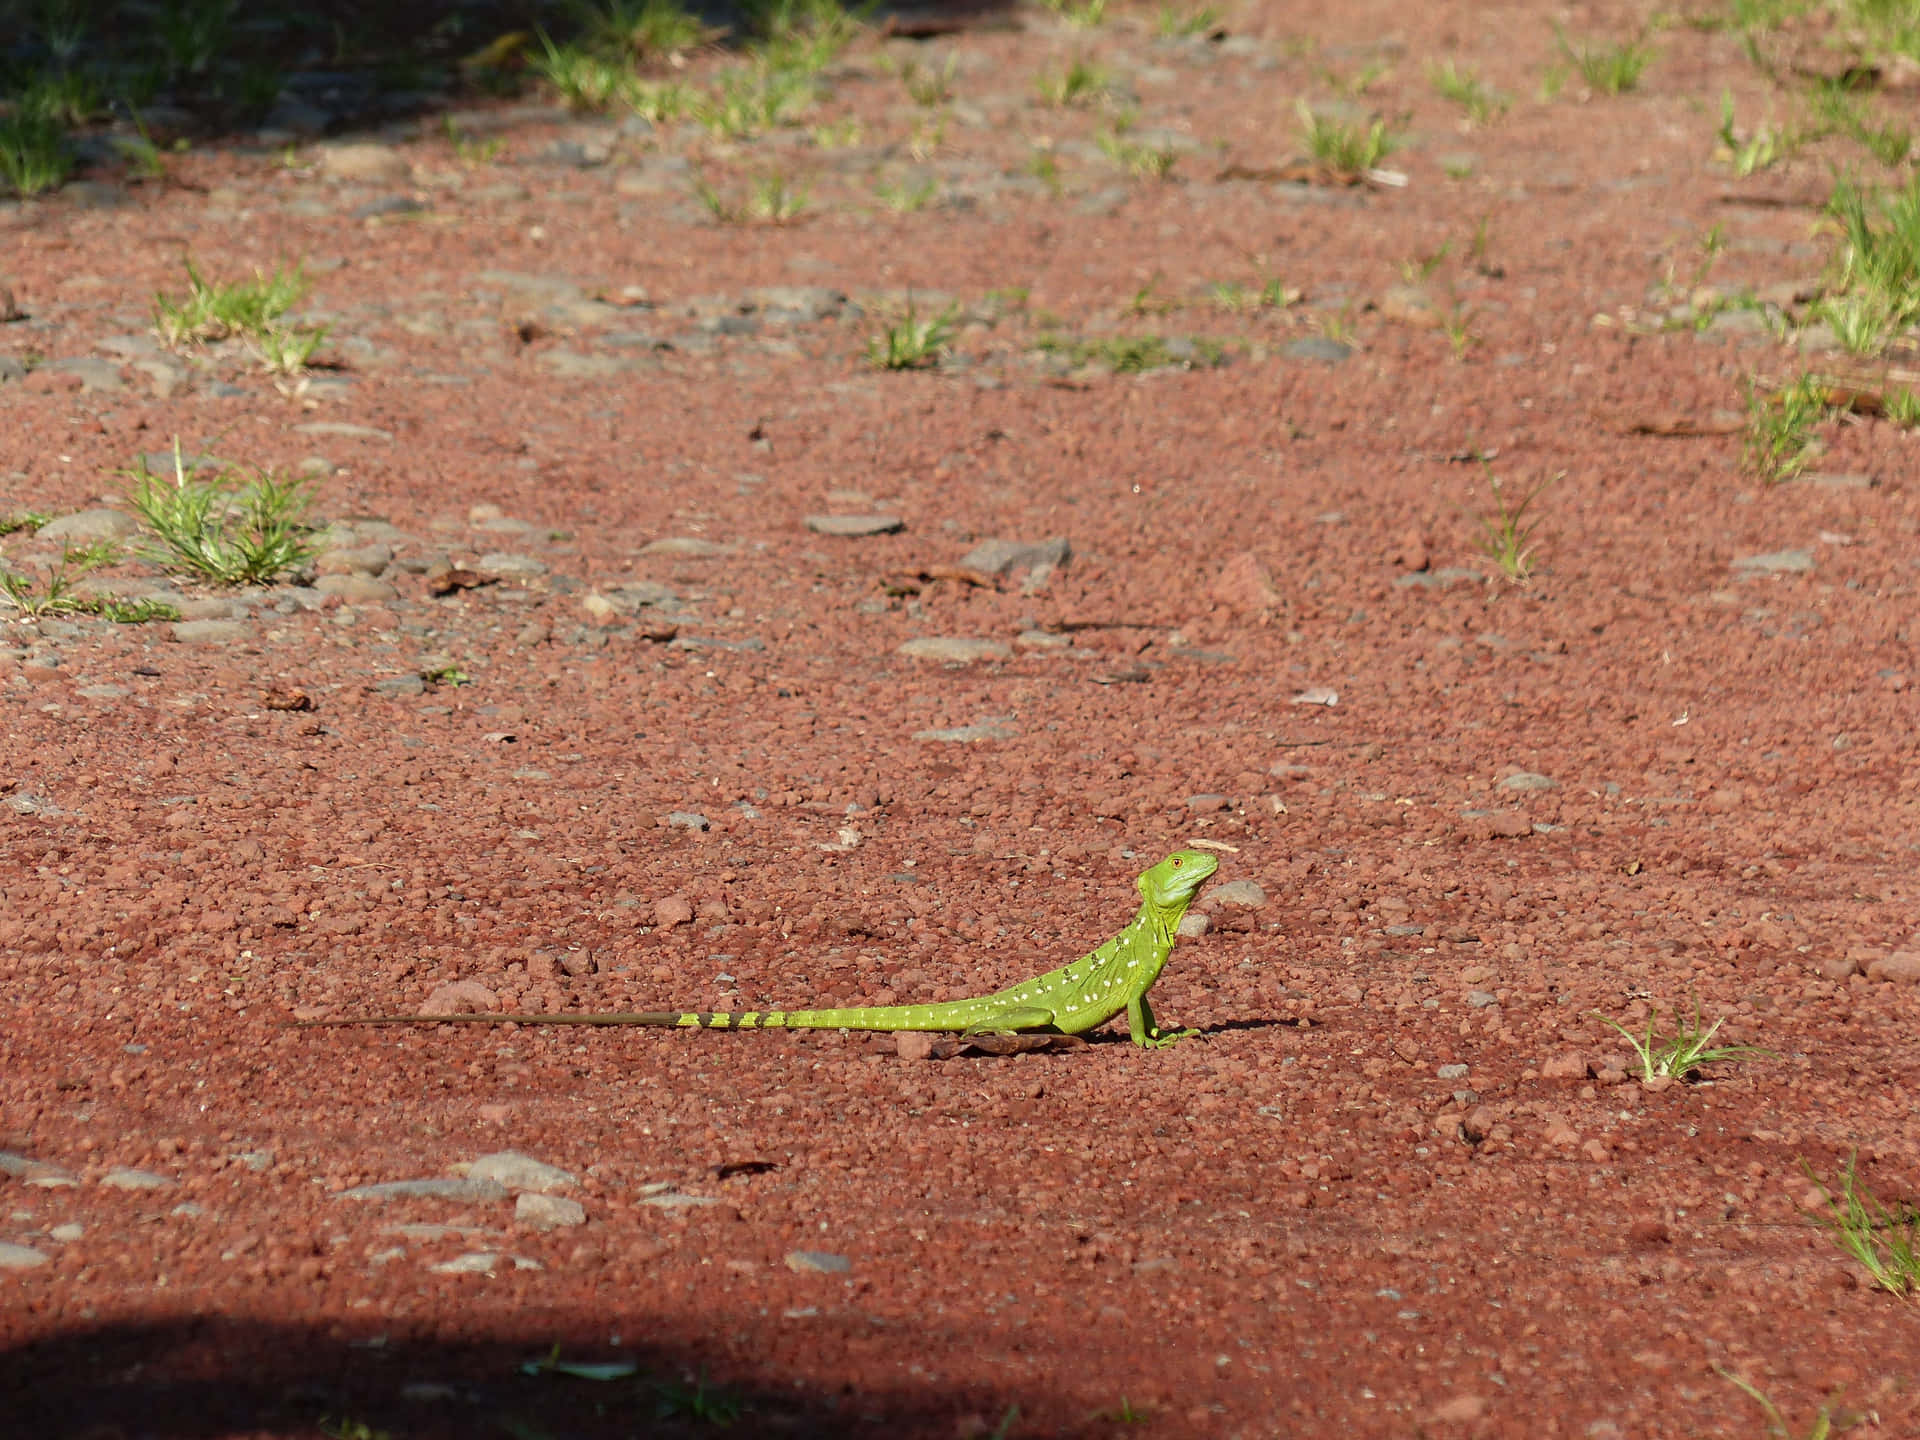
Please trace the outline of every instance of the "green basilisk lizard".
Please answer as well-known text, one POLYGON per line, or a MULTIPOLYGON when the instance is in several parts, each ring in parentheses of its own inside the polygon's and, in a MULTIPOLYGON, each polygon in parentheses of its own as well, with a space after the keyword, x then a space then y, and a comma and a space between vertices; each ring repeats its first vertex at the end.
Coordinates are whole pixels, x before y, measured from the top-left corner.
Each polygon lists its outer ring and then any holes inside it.
POLYGON ((1076 1035, 1093 1029, 1125 1011, 1133 1044, 1146 1047, 1166 1046, 1198 1032, 1190 1029, 1167 1031, 1159 1028, 1146 995, 1174 948, 1177 927, 1198 887, 1218 868, 1218 858, 1204 851, 1182 850, 1142 873, 1135 882, 1143 902, 1130 924, 1096 950, 1062 967, 987 996, 937 1004, 840 1009, 730 1013, 690 1012, 405 1015, 304 1021, 303 1026, 461 1023, 543 1025, 642 1026, 729 1029, 788 1028, 958 1032, 965 1035, 1030 1031, 1076 1035))

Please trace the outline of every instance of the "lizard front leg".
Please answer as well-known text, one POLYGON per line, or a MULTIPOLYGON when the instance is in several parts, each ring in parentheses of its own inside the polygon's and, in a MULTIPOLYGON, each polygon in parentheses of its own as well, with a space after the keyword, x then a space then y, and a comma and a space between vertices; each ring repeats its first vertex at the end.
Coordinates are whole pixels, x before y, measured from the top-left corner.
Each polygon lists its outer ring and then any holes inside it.
POLYGON ((1182 1039, 1201 1033, 1195 1029, 1189 1028, 1163 1032, 1158 1027, 1145 992, 1128 1002, 1127 1011, 1130 1035, 1133 1043, 1138 1046, 1154 1048, 1169 1046, 1182 1039))

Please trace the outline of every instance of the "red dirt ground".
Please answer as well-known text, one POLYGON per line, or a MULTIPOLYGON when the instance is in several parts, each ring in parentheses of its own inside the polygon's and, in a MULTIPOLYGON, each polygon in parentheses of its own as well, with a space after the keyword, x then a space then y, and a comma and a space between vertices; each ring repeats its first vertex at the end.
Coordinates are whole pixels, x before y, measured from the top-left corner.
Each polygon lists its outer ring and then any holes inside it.
MULTIPOLYGON (((8 1434, 116 1436, 704 1434, 688 1381, 745 1408, 737 1434, 1068 1435, 1161 1435, 1759 1435, 1762 1415, 1715 1367, 1767 1392, 1802 1434, 1836 1388, 1867 1434, 1920 1435, 1920 1310, 1871 1286, 1812 1218, 1846 1160, 1890 1204, 1920 1187, 1918 942, 1914 438, 1878 421, 1829 426, 1812 480, 1764 489, 1739 471, 1744 382, 1794 364, 1764 332, 1657 324, 1719 224, 1714 286, 1804 286, 1827 252, 1793 198, 1825 195, 1820 164, 1736 184, 1711 157, 1719 91, 1757 114, 1767 94, 1729 33, 1673 28, 1638 92, 1538 99, 1558 11, 1367 4, 1339 16, 1276 6, 1229 14, 1227 41, 1157 42, 1150 13, 854 46, 807 124, 861 123, 854 148, 818 149, 804 126, 742 144, 509 106, 463 117, 499 154, 458 153, 437 122, 324 143, 207 144, 169 161, 175 184, 82 188, 0 210, 0 276, 26 317, 0 330, 26 377, 0 385, 0 513, 98 507, 136 455, 169 448, 315 475, 328 576, 233 597, 178 582, 186 626, 13 617, 0 639, 0 1241, 41 1258, 0 1274, 8 1434), (1152 993, 1188 1042, 911 1061, 886 1037, 466 1027, 296 1030, 286 1020, 413 1010, 450 981, 502 1010, 889 1004, 975 994, 1064 962, 1125 923, 1140 868, 1192 841, 1219 846, 1226 893, 1152 993), (184 253, 214 276, 304 259, 337 368, 275 384, 236 343, 175 355, 149 340, 149 297, 182 289, 184 253), (1334 103, 1374 60, 1391 67, 1348 107, 1404 118, 1403 186, 1222 178, 1284 166, 1297 147, 1296 97, 1334 103), (1040 107, 1032 76, 1085 52, 1133 88, 1144 142, 1186 147, 1167 182, 1128 178, 1094 144, 1102 112, 1040 107), (1754 1054, 1665 1087, 1635 1084, 1615 1030, 1693 1007, 1754 1054), (441 1176, 508 1149, 564 1169, 584 1218, 479 1186, 442 1198, 341 1198, 353 1186, 441 1176), (949 365, 882 374, 861 350, 910 288, 919 316, 962 306, 949 365), (700 165, 724 189, 776 165, 811 189, 791 224, 715 225, 688 187, 700 165), (1491 493, 1475 453, 1542 518, 1533 581, 1509 585, 1474 548, 1491 493), (1453 56, 1516 99, 1501 123, 1465 131, 1424 70, 1453 56), (1058 538, 1072 551, 1052 572, 955 573, 979 541, 1058 538), (1169 336, 1178 365, 1122 374, 1047 337, 1169 336), (938 143, 889 67, 959 56, 938 143), (632 1379, 521 1373, 559 1345, 561 1360, 633 1362, 632 1379), (1293 306, 1226 310, 1211 285, 1297 287, 1293 306), (931 177, 942 198, 896 215, 873 187, 931 177), (989 641, 971 663, 901 653, 925 636, 989 641), (894 516, 892 534, 818 534, 808 516, 894 516), (442 560, 495 583, 431 594, 442 560), (1038 138, 1057 156, 1057 195, 1026 169, 1038 138), (1472 337, 1457 359, 1435 318, 1456 306, 1472 337)), ((0 553, 35 577, 61 545, 23 528, 0 553)), ((132 559, 99 573, 128 594, 152 591, 160 570, 132 559)), ((1601 6, 1569 27, 1623 34, 1637 17, 1601 6)))

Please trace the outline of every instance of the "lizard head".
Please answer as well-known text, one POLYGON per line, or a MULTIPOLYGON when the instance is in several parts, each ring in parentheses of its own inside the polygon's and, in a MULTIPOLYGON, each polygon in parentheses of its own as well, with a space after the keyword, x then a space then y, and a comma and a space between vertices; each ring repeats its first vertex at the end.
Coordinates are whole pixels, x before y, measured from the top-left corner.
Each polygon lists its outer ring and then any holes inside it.
POLYGON ((1184 906, 1201 884, 1218 869, 1217 856, 1204 851, 1184 850, 1174 853, 1139 876, 1137 886, 1144 900, 1156 906, 1184 906))

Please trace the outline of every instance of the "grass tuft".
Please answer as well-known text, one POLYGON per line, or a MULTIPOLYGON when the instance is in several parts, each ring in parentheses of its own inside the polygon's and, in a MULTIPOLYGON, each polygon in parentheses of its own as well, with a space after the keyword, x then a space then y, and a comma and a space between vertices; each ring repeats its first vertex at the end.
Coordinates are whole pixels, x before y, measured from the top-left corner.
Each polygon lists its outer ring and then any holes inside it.
POLYGON ((178 439, 174 441, 172 477, 155 476, 143 462, 127 472, 127 498, 155 537, 144 553, 156 562, 219 585, 267 584, 310 561, 316 552, 305 519, 311 501, 301 480, 283 480, 266 470, 244 479, 226 470, 210 480, 189 478, 178 439))
POLYGON ((1596 94, 1614 96, 1636 89, 1644 72, 1657 56, 1656 50, 1642 39, 1616 43, 1600 42, 1573 42, 1556 26, 1557 43, 1561 52, 1579 73, 1589 90, 1596 94))
POLYGON ((1831 412, 1823 386, 1811 376, 1803 376, 1770 394, 1756 383, 1749 386, 1742 461, 1743 469, 1769 487, 1792 479, 1804 470, 1818 451, 1812 429, 1831 412))
POLYGON ((1043 103, 1058 108, 1082 107, 1096 103, 1107 93, 1109 82, 1105 71, 1082 58, 1076 57, 1060 68, 1043 71, 1036 82, 1037 91, 1043 103))
POLYGON ((1851 1155, 1838 1180, 1839 1192, 1836 1196, 1803 1160, 1802 1167, 1824 1197, 1827 1212, 1815 1218, 1831 1235, 1838 1247, 1865 1267, 1877 1286, 1905 1299, 1920 1295, 1920 1206, 1904 1201, 1889 1207, 1857 1184, 1856 1157, 1851 1155))
POLYGON ((1459 67, 1451 59, 1429 68, 1428 75, 1435 92, 1444 99, 1461 106, 1472 125, 1485 126, 1501 118, 1510 105, 1509 99, 1485 84, 1472 69, 1459 67))
POLYGON ((936 367, 950 346, 960 313, 959 305, 951 304, 935 316, 920 316, 909 298, 904 317, 897 323, 885 327, 869 339, 866 352, 867 363, 877 370, 895 371, 936 367))
POLYGON ((1397 147, 1397 139, 1388 133, 1384 121, 1377 120, 1364 130, 1357 124, 1347 124, 1319 115, 1302 99, 1296 106, 1302 129, 1303 140, 1313 160, 1338 180, 1353 181, 1379 166, 1380 162, 1397 147))
POLYGON ((1493 511, 1476 517, 1480 532, 1476 540, 1477 547, 1509 582, 1518 585, 1531 579, 1535 558, 1534 538, 1541 522, 1537 515, 1528 516, 1535 500, 1561 476, 1555 475, 1543 479, 1516 502, 1509 500, 1500 482, 1483 458, 1481 463, 1486 472, 1494 506, 1493 511))
POLYGON ((1638 1035, 1610 1017, 1595 1011, 1594 1016, 1621 1033, 1632 1047, 1640 1067, 1642 1079, 1649 1082, 1659 1079, 1683 1080, 1705 1065, 1752 1055, 1772 1053, 1758 1047, 1746 1046, 1713 1047, 1711 1042, 1724 1020, 1717 1020, 1702 1030, 1697 1002, 1694 1015, 1689 1022, 1676 1005, 1673 1014, 1674 1034, 1664 1037, 1656 1036, 1656 1016, 1650 1012, 1644 1035, 1638 1035))

